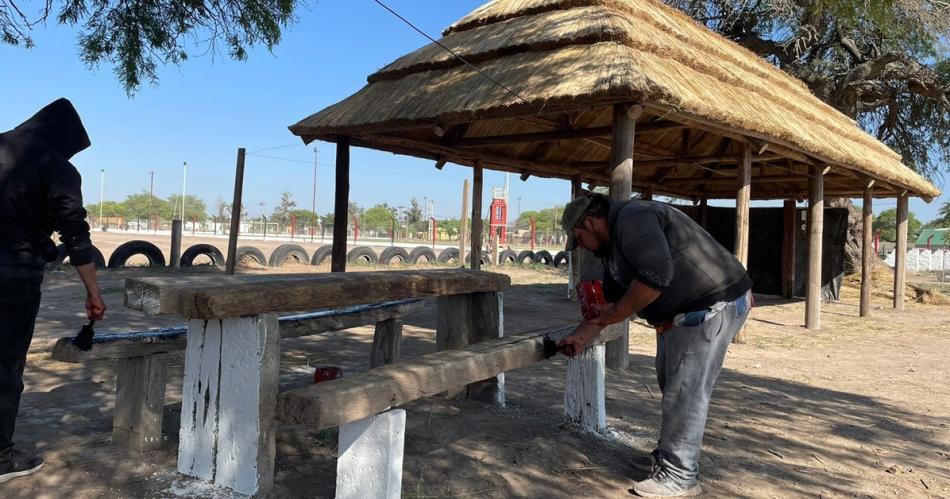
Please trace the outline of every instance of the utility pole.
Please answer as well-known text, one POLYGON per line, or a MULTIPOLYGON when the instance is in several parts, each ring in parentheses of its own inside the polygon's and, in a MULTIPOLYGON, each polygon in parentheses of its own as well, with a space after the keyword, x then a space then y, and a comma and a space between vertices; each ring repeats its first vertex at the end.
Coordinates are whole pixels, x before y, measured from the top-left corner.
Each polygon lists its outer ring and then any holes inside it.
POLYGON ((148 204, 147 225, 147 230, 151 227, 152 209, 152 203, 154 188, 154 179, 155 171, 149 171, 150 179, 149 200, 148 204))
POLYGON ((264 202, 259 202, 259 204, 261 211, 261 220, 263 231, 263 239, 266 239, 266 221, 264 213, 264 207, 266 203, 264 202))
POLYGON ((104 193, 104 169, 101 169, 100 174, 100 194, 99 213, 99 217, 98 221, 100 230, 102 230, 103 225, 102 224, 103 213, 104 193))
POLYGON ((313 243, 314 233, 316 225, 316 203, 317 181, 318 165, 319 149, 314 146, 314 167, 313 180, 312 203, 312 220, 310 234, 310 239, 313 243))
POLYGON ((187 162, 183 162, 183 178, 181 200, 181 214, 180 219, 183 220, 185 219, 185 197, 186 191, 187 169, 187 162))

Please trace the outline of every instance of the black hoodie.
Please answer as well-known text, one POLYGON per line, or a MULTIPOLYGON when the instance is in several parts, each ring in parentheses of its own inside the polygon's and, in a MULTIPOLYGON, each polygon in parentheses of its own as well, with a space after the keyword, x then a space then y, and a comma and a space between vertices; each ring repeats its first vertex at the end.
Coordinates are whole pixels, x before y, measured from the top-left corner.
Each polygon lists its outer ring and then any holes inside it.
POLYGON ((68 159, 91 145, 79 116, 68 99, 59 99, 45 107, 13 130, 0 134, 0 280, 42 280, 44 264, 56 258, 57 251, 51 237, 53 230, 58 232, 73 266, 93 262, 92 246, 81 191, 81 176, 68 159))

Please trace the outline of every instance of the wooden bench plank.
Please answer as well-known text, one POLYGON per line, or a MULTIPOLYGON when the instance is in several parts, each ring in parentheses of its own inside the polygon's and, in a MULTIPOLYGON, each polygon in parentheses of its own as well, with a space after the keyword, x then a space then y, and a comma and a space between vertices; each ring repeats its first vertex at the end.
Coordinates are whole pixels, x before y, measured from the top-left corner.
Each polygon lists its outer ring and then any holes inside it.
MULTIPOLYGON (((177 327, 130 333, 99 335, 95 336, 92 350, 83 352, 72 344, 73 337, 60 338, 52 349, 52 358, 62 362, 76 363, 98 360, 113 360, 184 351, 186 346, 185 334, 187 329, 184 325, 177 327)), ((398 318, 423 307, 423 299, 392 301, 282 317, 279 319, 281 339, 293 338, 352 328, 376 323, 384 320, 398 318)))
POLYGON ((506 275, 463 269, 442 269, 436 270, 392 271, 316 274, 206 276, 185 276, 126 279, 125 307, 151 314, 176 314, 191 319, 215 319, 244 316, 266 313, 332 308, 398 299, 417 298, 505 290, 510 284, 510 278, 506 275))
MULTIPOLYGON (((543 360, 543 338, 546 333, 538 332, 479 343, 463 349, 441 351, 425 355, 411 361, 398 362, 377 368, 361 374, 286 392, 278 396, 277 418, 284 423, 304 425, 315 430, 339 426, 368 417, 417 399, 436 395, 458 386, 486 379, 508 371, 526 367, 543 360)), ((618 337, 617 330, 604 332, 593 344, 600 344, 618 337)), ((572 331, 572 327, 548 333, 556 341, 572 331)))

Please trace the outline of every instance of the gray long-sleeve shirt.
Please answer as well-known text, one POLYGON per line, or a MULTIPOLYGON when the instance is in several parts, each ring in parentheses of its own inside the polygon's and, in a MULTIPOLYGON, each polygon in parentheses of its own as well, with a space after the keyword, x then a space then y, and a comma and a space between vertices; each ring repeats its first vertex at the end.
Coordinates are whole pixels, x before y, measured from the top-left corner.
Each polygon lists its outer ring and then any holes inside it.
POLYGON ((637 314, 655 326, 671 320, 676 314, 707 308, 720 301, 735 300, 752 287, 752 282, 745 269, 738 260, 699 225, 679 210, 659 202, 634 200, 627 202, 612 202, 608 218, 611 234, 609 255, 605 259, 605 281, 607 298, 615 302, 636 280, 661 292, 660 296, 637 314))

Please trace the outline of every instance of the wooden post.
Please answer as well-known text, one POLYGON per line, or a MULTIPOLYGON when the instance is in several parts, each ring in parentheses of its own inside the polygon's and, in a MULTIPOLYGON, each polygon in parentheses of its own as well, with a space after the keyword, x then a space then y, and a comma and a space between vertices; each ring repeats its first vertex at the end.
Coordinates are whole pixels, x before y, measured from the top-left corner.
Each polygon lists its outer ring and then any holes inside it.
POLYGON ((642 191, 641 195, 641 199, 643 200, 647 200, 648 201, 653 200, 654 196, 653 188, 651 187, 645 187, 642 191))
POLYGON ((895 267, 894 288, 893 292, 894 296, 893 306, 896 311, 902 312, 904 308, 905 290, 905 280, 908 230, 908 194, 905 192, 898 195, 897 212, 897 239, 895 253, 895 267))
MULTIPOLYGON (((487 292, 468 294, 441 296, 437 299, 437 315, 436 342, 438 351, 464 348, 469 345, 504 337, 503 302, 503 292, 487 292)), ((471 384, 464 389, 467 398, 505 406, 504 373, 491 378, 471 384)), ((458 390, 450 391, 447 395, 452 396, 464 390, 462 386, 458 390)))
POLYGON ((820 325, 822 261, 823 215, 824 204, 823 199, 823 188, 824 166, 811 166, 810 169, 808 218, 809 216, 808 233, 809 252, 808 263, 808 270, 806 300, 806 329, 815 330, 820 329, 820 325))
POLYGON ((350 141, 348 137, 341 136, 337 138, 336 150, 335 194, 334 215, 334 222, 331 261, 331 272, 345 272, 346 268, 347 232, 349 197, 350 141))
POLYGON ((237 262, 237 245, 240 228, 240 217, 242 210, 242 198, 245 163, 245 148, 239 148, 237 158, 233 198, 231 212, 232 210, 226 264, 226 272, 229 276, 234 274, 237 262))
POLYGON ((400 353, 402 330, 403 322, 398 319, 391 318, 376 323, 370 361, 370 369, 398 361, 400 353))
POLYGON ((568 360, 568 375, 565 385, 564 405, 566 417, 586 430, 603 434, 606 430, 605 389, 605 345, 595 345, 590 347, 583 352, 568 360))
POLYGON ((873 249, 872 232, 873 213, 872 208, 872 192, 873 181, 865 188, 862 212, 863 231, 862 238, 862 266, 861 285, 860 304, 859 308, 861 317, 866 317, 870 316, 870 300, 872 280, 873 249))
MULTIPOLYGON (((473 169, 472 217, 471 263, 471 268, 477 270, 481 268, 481 245, 483 225, 482 218, 482 204, 483 170, 480 164, 476 164, 473 169)), ((464 259, 461 264, 464 266, 464 259)))
MULTIPOLYGON (((633 164, 636 124, 636 120, 642 112, 642 107, 622 104, 615 104, 613 111, 613 129, 612 134, 610 196, 611 201, 619 201, 624 202, 630 200, 632 189, 633 164)), ((626 369, 629 364, 629 320, 625 320, 619 323, 608 327, 621 328, 625 331, 624 335, 616 340, 606 344, 606 367, 613 369, 626 369)))
POLYGON ((171 245, 169 266, 175 268, 179 268, 180 266, 182 234, 182 220, 172 220, 171 233, 171 245))
MULTIPOLYGON (((748 268, 749 234, 749 209, 751 193, 751 178, 752 152, 750 144, 745 143, 738 164, 737 196, 736 201, 736 220, 734 254, 739 261, 744 267, 748 268)), ((737 332, 733 339, 734 343, 742 344, 746 342, 744 327, 737 332)))
POLYGON ((708 197, 704 196, 700 198, 699 211, 699 224, 705 229, 707 228, 708 220, 708 197))
POLYGON ((466 244, 466 239, 468 228, 468 208, 469 182, 466 178, 463 183, 462 196, 462 203, 460 229, 459 252, 459 266, 463 268, 465 267, 466 244))
MULTIPOLYGON (((570 282, 573 287, 570 291, 570 295, 576 299, 576 290, 580 283, 581 275, 581 261, 583 257, 581 255, 581 250, 579 247, 571 252, 571 271, 570 282)), ((573 177, 571 184, 571 199, 577 198, 583 194, 583 191, 580 177, 573 177)))
POLYGON ((136 451, 149 451, 161 448, 165 389, 166 385, 168 354, 161 353, 151 355, 121 359, 116 363, 116 396, 112 435, 114 444, 136 451))
POLYGON ((795 200, 785 200, 783 208, 783 231, 782 254, 782 294, 784 298, 791 299, 794 294, 795 285, 796 239, 798 223, 796 204, 795 200))
POLYGON ((178 457, 178 471, 248 495, 264 494, 272 487, 275 458, 275 409, 278 385, 280 336, 276 314, 265 314, 215 320, 194 319, 189 322, 182 394, 182 411, 178 457))

